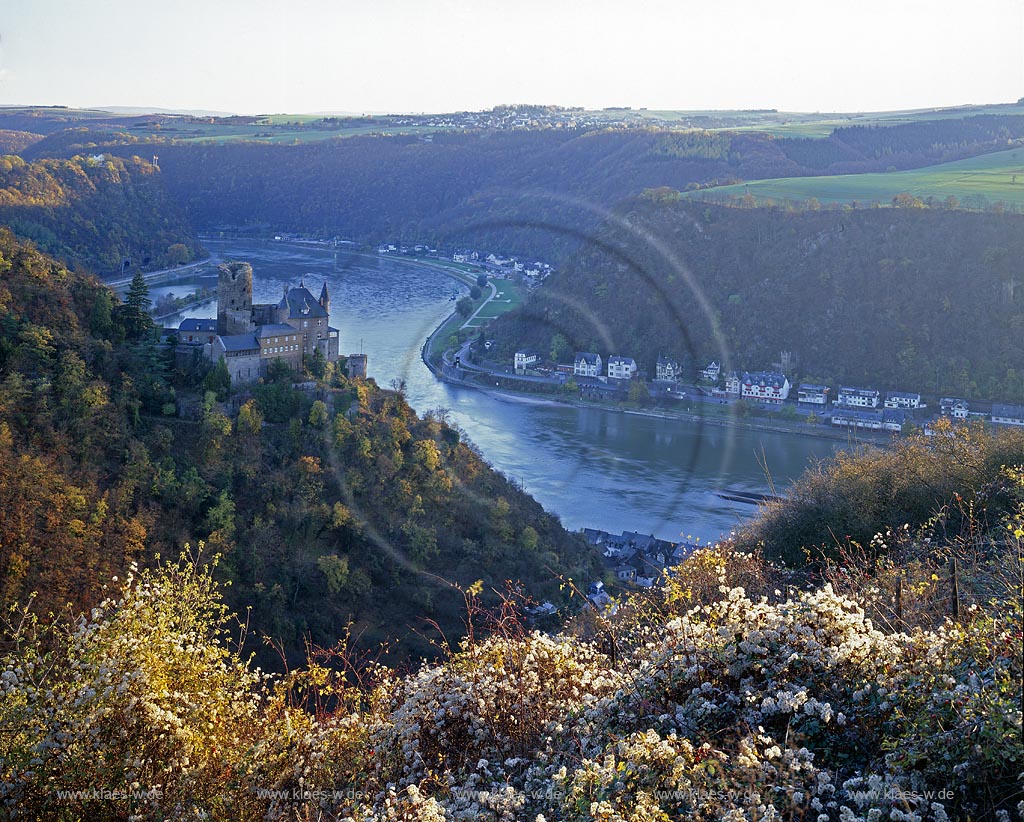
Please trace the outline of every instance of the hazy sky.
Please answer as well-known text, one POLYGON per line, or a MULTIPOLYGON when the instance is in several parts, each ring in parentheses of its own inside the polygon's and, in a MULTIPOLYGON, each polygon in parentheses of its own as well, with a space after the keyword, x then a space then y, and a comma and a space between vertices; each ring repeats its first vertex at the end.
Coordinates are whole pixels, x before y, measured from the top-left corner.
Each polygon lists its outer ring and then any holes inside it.
POLYGON ((0 104, 112 105, 224 110, 245 113, 336 111, 444 111, 488 108, 501 103, 548 103, 594 107, 621 105, 653 108, 773 108, 804 111, 875 110, 1017 100, 1024 95, 1024 0, 653 0, 362 0, 2 0, 0 7, 0 104))

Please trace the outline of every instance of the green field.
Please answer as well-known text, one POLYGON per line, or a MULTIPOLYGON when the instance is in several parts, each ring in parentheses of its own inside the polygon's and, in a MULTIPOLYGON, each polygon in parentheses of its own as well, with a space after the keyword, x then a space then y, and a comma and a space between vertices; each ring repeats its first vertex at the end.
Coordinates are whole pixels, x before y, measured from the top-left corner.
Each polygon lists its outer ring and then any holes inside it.
POLYGON ((251 125, 196 123, 165 124, 156 129, 150 126, 131 126, 128 131, 139 138, 153 137, 190 142, 217 142, 252 141, 270 143, 294 143, 312 142, 363 135, 428 134, 440 130, 434 127, 418 126, 389 127, 376 123, 369 123, 364 127, 334 128, 319 128, 309 125, 295 125, 293 119, 289 124, 251 125))
POLYGON ((760 204, 775 202, 804 202, 813 198, 822 203, 874 203, 889 204, 896 195, 905 192, 922 199, 932 197, 938 204, 950 196, 955 197, 961 207, 981 209, 1000 202, 1008 206, 1024 208, 1024 148, 1009 150, 923 168, 897 172, 758 180, 683 194, 691 198, 716 200, 741 197, 749 193, 760 204))
POLYGON ((465 323, 463 327, 473 329, 482 327, 491 321, 519 306, 523 302, 522 287, 518 284, 508 280, 492 280, 497 290, 495 298, 486 303, 478 314, 470 321, 465 323))
POLYGON ((1024 115, 1024 105, 1012 104, 986 105, 857 113, 839 112, 822 112, 816 113, 780 111, 676 110, 587 111, 588 116, 611 119, 616 118, 652 126, 705 128, 714 131, 741 131, 766 133, 781 137, 826 138, 836 128, 860 125, 891 126, 918 122, 960 118, 982 114, 997 115, 1024 115))

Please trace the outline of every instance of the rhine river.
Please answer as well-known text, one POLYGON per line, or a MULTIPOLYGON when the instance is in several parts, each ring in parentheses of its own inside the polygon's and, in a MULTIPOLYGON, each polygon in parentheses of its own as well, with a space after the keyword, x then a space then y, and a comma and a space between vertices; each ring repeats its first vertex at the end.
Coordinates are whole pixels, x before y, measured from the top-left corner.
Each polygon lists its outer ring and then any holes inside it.
MULTIPOLYGON (((635 530, 668 539, 691 536, 707 542, 725 534, 756 511, 752 506, 722 500, 713 492, 728 487, 768 493, 765 465, 779 493, 811 463, 832 453, 837 442, 791 434, 758 432, 593 409, 583 409, 528 399, 505 398, 436 381, 419 357, 424 338, 454 309, 450 297, 468 289, 440 272, 405 259, 269 241, 206 240, 205 244, 214 257, 249 261, 253 266, 255 302, 278 302, 285 284, 297 285, 301 280, 316 297, 326 279, 331 297, 331 324, 340 330, 340 353, 368 353, 368 373, 382 388, 404 379, 407 399, 419 413, 443 407, 491 465, 513 479, 571 529, 590 527, 611 531, 635 530)), ((188 293, 188 286, 214 274, 212 266, 190 270, 181 284, 153 287, 151 296, 188 293)), ((185 313, 197 317, 215 316, 215 303, 185 313)))

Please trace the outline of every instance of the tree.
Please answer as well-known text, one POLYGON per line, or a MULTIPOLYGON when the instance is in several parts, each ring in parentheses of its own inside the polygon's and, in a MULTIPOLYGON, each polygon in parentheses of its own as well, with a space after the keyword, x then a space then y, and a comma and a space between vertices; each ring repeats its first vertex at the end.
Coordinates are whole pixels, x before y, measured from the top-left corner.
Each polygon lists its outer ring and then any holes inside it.
POLYGON ((244 435, 256 435, 261 431, 263 423, 263 416, 253 400, 249 400, 240 407, 236 425, 238 433, 244 435))
POLYGON ((456 303, 456 309, 459 314, 464 317, 468 317, 473 311, 473 300, 468 297, 463 297, 456 303))
POLYGON ((309 416, 309 424, 314 427, 319 428, 323 426, 328 421, 328 413, 326 404, 321 400, 315 400, 312 405, 309 416))
POLYGON ((153 324, 149 312, 152 302, 149 296, 149 290, 144 277, 140 269, 134 276, 126 296, 125 304, 122 308, 122 323, 124 327, 126 337, 131 340, 137 340, 141 338, 151 329, 153 324))
POLYGON ((221 546, 228 546, 235 538, 235 520, 236 508, 227 490, 223 490, 219 495, 216 502, 207 513, 205 524, 209 534, 209 543, 221 546))
POLYGON ((644 404, 650 399, 650 395, 648 387, 645 381, 639 378, 632 379, 628 394, 629 401, 638 404, 644 404))
POLYGON ((265 379, 267 383, 292 383, 294 375, 292 368, 282 359, 272 359, 267 368, 265 379))
POLYGON ((335 554, 328 554, 317 557, 317 566, 324 576, 330 593, 337 594, 345 587, 349 578, 349 563, 347 557, 340 557, 335 554))
POLYGON ((520 532, 519 541, 520 546, 527 552, 532 552, 536 550, 539 542, 539 536, 536 530, 531 526, 528 525, 520 532))
POLYGON ((568 341, 563 334, 557 333, 552 337, 550 354, 551 360, 556 363, 565 361, 572 356, 573 350, 568 341))
POLYGON ((481 288, 486 287, 488 282, 488 277, 486 273, 481 273, 477 276, 476 281, 477 285, 481 288))
POLYGON ((322 351, 318 348, 307 358, 306 365, 307 369, 312 376, 318 380, 322 380, 327 372, 327 361, 322 351))
POLYGON ((174 243, 167 248, 166 257, 169 265, 181 265, 188 261, 189 257, 189 251, 186 245, 182 243, 174 243))
POLYGON ((482 291, 478 286, 473 286, 470 290, 469 295, 472 300, 478 300, 482 295, 482 291))
POLYGON ((204 378, 202 388, 207 392, 212 392, 216 395, 216 399, 223 401, 228 396, 231 386, 231 378, 224 358, 222 356, 210 371, 204 378))
POLYGON ((90 330, 96 337, 110 338, 113 327, 113 294, 108 288, 101 288, 97 290, 90 317, 90 330))

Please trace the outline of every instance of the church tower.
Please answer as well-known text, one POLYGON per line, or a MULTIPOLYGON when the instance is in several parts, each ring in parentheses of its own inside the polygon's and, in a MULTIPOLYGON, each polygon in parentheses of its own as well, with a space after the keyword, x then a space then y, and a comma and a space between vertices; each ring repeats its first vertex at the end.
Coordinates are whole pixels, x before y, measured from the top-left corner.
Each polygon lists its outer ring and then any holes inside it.
POLYGON ((217 335, 224 336, 252 333, 255 329, 252 313, 252 301, 253 289, 251 264, 243 262, 231 262, 218 266, 218 286, 217 335))
POLYGON ((318 302, 328 315, 330 314, 330 301, 327 283, 325 279, 318 302))

